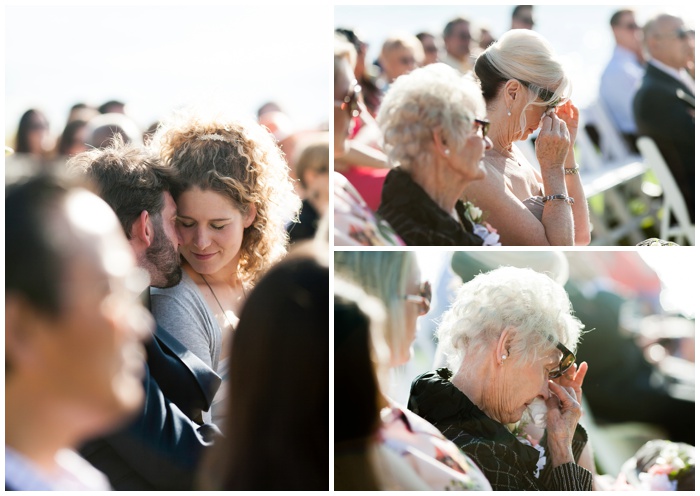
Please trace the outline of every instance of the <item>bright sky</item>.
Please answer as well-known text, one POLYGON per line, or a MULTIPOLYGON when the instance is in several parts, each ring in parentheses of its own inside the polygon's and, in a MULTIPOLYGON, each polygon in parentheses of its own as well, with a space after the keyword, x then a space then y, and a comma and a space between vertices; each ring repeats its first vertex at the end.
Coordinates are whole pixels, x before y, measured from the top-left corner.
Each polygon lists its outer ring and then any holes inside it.
POLYGON ((245 118, 254 116, 258 107, 269 100, 276 100, 300 128, 316 127, 328 121, 330 73, 331 8, 327 7, 302 8, 297 6, 228 6, 21 7, 5 6, 5 116, 6 136, 13 136, 22 113, 35 106, 48 114, 53 135, 61 132, 71 106, 79 101, 97 105, 116 98, 128 103, 128 113, 144 128, 178 106, 195 105, 245 118))

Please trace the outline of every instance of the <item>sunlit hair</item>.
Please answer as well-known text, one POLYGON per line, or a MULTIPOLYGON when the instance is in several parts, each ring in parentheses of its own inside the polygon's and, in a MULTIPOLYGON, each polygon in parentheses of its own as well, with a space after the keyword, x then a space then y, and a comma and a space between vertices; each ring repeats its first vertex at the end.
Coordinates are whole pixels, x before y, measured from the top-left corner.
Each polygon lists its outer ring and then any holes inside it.
POLYGON ((417 164, 427 167, 432 165, 433 155, 433 130, 440 130, 446 143, 460 151, 466 144, 465 138, 471 132, 475 118, 484 118, 486 114, 485 105, 478 86, 470 77, 462 77, 452 68, 440 62, 413 71, 396 79, 386 95, 379 110, 377 119, 384 136, 384 146, 391 162, 397 161, 404 166, 411 167, 417 164))
POLYGON ((417 64, 421 64, 424 58, 424 51, 420 40, 414 36, 406 34, 393 34, 384 41, 379 57, 380 64, 388 55, 388 54, 398 49, 408 49, 412 51, 417 64))
POLYGON ((548 41, 541 35, 532 30, 522 29, 515 29, 507 32, 496 42, 489 46, 476 60, 474 71, 480 83, 484 99, 489 109, 495 103, 496 97, 508 80, 513 79, 526 83, 529 95, 528 102, 520 116, 521 130, 523 131, 527 128, 525 111, 529 105, 546 106, 553 106, 570 98, 572 88, 571 83, 548 41), (545 93, 552 95, 542 101, 535 101, 545 93))
POLYGON ((512 339, 508 344, 511 359, 521 365, 534 362, 554 352, 558 340, 574 353, 584 325, 572 313, 572 307, 567 294, 563 287, 546 275, 528 268, 502 267, 486 273, 479 274, 460 288, 451 307, 442 317, 436 334, 439 341, 439 351, 445 353, 449 367, 456 372, 461 365, 464 355, 468 352, 473 356, 483 353, 490 344, 497 342, 502 332, 507 329, 514 331, 512 339))
POLYGON ((183 190, 195 187, 221 194, 230 200, 233 206, 245 215, 253 205, 258 210, 251 226, 245 229, 242 242, 238 276, 245 281, 255 281, 268 268, 285 254, 288 241, 285 224, 298 216, 301 202, 294 190, 288 167, 271 134, 264 128, 253 122, 248 123, 220 118, 202 118, 195 115, 177 114, 158 129, 150 145, 158 150, 163 161, 178 170, 183 190))
POLYGON ((345 59, 350 65, 350 69, 354 71, 357 55, 355 48, 352 43, 348 42, 344 37, 336 34, 334 37, 334 81, 337 82, 342 75, 341 73, 342 63, 345 59))
POLYGON ((403 297, 412 265, 417 263, 415 252, 381 252, 357 251, 355 252, 334 252, 335 273, 358 285, 369 295, 379 299, 385 306, 387 318, 384 327, 384 339, 389 347, 392 360, 402 356, 404 350, 410 346, 411 337, 407 336, 404 299, 403 297))
POLYGON ((300 153, 296 162, 295 170, 296 176, 305 190, 308 186, 304 178, 306 171, 312 171, 318 174, 329 174, 329 144, 328 133, 323 133, 306 145, 300 153))

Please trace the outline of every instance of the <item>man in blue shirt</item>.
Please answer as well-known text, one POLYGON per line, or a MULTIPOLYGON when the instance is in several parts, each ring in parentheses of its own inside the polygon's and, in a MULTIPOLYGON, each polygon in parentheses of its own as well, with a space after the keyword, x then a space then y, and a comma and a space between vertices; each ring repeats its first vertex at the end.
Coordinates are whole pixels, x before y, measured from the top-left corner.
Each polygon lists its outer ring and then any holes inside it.
POLYGON ((644 61, 642 53, 642 32, 635 20, 635 15, 632 10, 624 9, 614 13, 610 21, 616 43, 612 57, 602 74, 600 85, 600 96, 613 121, 632 150, 636 150, 637 129, 634 118, 632 107, 632 102, 644 72, 644 61))

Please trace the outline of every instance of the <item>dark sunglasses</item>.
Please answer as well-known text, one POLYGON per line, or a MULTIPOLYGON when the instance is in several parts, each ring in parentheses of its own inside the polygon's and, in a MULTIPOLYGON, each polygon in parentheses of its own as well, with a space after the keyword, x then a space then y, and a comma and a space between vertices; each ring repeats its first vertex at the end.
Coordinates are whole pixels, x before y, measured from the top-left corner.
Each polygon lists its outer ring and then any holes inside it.
POLYGON ((350 91, 349 94, 344 97, 342 101, 334 100, 334 106, 338 107, 342 110, 347 110, 352 117, 358 117, 361 111, 359 104, 359 97, 361 90, 361 86, 355 82, 353 83, 353 87, 350 91))
POLYGON ((482 133, 482 138, 486 138, 490 127, 490 122, 486 120, 484 120, 474 119, 474 124, 479 127, 482 133))
POLYGON ((687 39, 691 31, 684 28, 680 28, 675 31, 675 35, 680 39, 687 39))
MULTIPOLYGON (((550 101, 553 97, 556 92, 548 90, 547 89, 538 87, 538 86, 527 82, 522 80, 515 79, 526 88, 530 89, 530 86, 534 86, 537 90, 537 94, 540 99, 545 102, 550 101)), ((558 100, 550 106, 553 108, 558 105, 560 101, 558 100)))
POLYGON ((559 342, 557 342, 556 348, 562 352, 563 354, 562 358, 559 363, 557 368, 554 369, 549 372, 549 379, 553 379, 557 378, 561 376, 574 364, 576 360, 576 356, 567 348, 559 342))
POLYGON ((627 30, 634 31, 640 29, 640 25, 639 27, 636 23, 628 23, 626 24, 620 24, 619 26, 627 30))
POLYGON ((432 294, 430 282, 426 281, 421 283, 419 287, 419 295, 408 294, 403 296, 404 299, 411 302, 419 304, 419 314, 420 316, 424 315, 428 313, 430 309, 432 294))

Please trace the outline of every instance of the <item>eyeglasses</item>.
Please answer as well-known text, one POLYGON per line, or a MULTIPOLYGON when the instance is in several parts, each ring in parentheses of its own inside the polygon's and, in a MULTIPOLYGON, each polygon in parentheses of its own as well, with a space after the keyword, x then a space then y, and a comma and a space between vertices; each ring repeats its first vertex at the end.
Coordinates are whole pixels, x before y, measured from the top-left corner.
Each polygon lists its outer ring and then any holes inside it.
POLYGON ((347 110, 352 117, 358 117, 361 111, 359 104, 359 97, 361 90, 361 86, 354 80, 353 86, 348 95, 345 96, 342 101, 336 100, 334 102, 334 106, 339 108, 342 110, 347 110))
MULTIPOLYGON (((490 127, 490 122, 486 120, 484 120, 474 119, 474 124, 480 128, 482 134, 482 138, 486 138, 490 127)), ((477 132, 478 134, 478 129, 477 132)))
POLYGON ((402 297, 408 301, 419 304, 419 315, 421 316, 429 313, 432 295, 431 287, 430 282, 426 281, 421 283, 419 287, 419 295, 407 294, 402 297))
POLYGON ((684 28, 680 28, 675 31, 675 35, 680 39, 687 39, 690 34, 690 30, 688 30, 684 28))
POLYGON ((554 379, 562 375, 574 364, 576 360, 576 356, 567 348, 559 342, 557 342, 556 348, 562 352, 563 354, 562 358, 559 363, 557 368, 550 371, 549 374, 549 379, 554 379))

